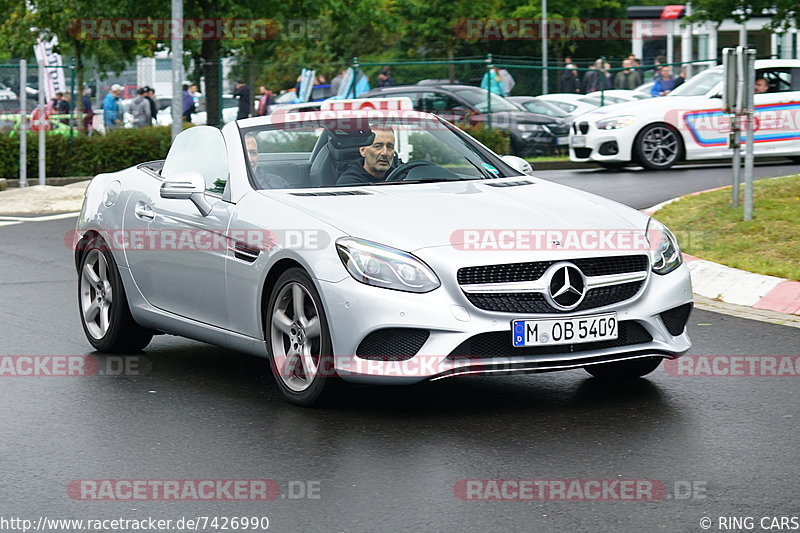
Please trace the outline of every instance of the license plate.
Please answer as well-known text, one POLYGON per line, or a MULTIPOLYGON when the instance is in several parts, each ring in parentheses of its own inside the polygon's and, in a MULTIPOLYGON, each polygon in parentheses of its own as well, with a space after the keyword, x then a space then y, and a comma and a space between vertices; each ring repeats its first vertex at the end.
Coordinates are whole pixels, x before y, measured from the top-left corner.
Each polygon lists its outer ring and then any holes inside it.
POLYGON ((585 136, 573 136, 570 140, 570 145, 573 147, 585 147, 586 145, 586 141, 585 136))
POLYGON ((534 320, 512 320, 512 343, 514 347, 543 346, 582 343, 618 339, 618 325, 616 312, 597 315, 573 318, 534 320))
POLYGON ((559 145, 564 145, 568 144, 569 140, 569 138, 567 137, 557 137, 556 140, 556 144, 559 145))

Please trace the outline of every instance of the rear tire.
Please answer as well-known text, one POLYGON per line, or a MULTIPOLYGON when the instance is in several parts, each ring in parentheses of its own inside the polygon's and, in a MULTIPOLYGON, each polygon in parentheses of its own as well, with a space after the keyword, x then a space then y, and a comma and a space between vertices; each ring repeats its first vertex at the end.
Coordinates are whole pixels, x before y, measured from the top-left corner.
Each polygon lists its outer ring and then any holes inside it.
POLYGON ((321 298, 313 282, 302 268, 290 268, 279 277, 270 295, 264 315, 266 340, 272 372, 279 388, 289 402, 303 406, 316 406, 329 403, 340 396, 343 383, 336 373, 328 324, 321 298))
POLYGON ((587 372, 593 376, 602 379, 623 379, 641 377, 653 372, 662 362, 662 357, 648 357, 626 361, 622 361, 592 365, 584 367, 587 372))
POLYGON ((146 347, 152 339, 154 332, 138 325, 132 317, 126 295, 115 260, 102 238, 96 237, 86 243, 84 252, 81 258, 78 286, 78 303, 82 326, 88 341, 97 351, 114 353, 138 351, 146 347))

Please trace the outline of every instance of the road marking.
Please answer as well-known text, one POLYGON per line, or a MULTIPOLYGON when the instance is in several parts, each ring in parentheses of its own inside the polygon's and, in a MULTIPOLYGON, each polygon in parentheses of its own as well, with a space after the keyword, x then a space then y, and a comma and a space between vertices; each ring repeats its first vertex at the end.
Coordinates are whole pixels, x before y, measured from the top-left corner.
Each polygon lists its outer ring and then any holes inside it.
POLYGON ((0 220, 0 227, 13 225, 20 224, 20 222, 16 221, 4 221, 0 220))
POLYGON ((81 212, 68 212, 70 213, 65 213, 32 217, 8 216, 0 216, 0 225, 3 222, 11 222, 15 223, 26 222, 41 222, 71 218, 79 216, 81 212))

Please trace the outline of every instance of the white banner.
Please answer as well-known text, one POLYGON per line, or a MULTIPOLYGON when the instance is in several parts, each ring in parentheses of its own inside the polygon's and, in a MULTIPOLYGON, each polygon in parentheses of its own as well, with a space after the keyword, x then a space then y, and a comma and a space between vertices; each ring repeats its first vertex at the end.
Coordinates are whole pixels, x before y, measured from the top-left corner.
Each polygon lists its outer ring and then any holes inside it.
POLYGON ((58 45, 57 37, 53 36, 51 40, 43 40, 40 36, 37 40, 34 50, 36 56, 37 62, 44 65, 45 71, 45 91, 46 103, 49 103, 54 97, 57 92, 61 92, 66 93, 68 90, 63 69, 61 56, 53 51, 53 48, 58 45))

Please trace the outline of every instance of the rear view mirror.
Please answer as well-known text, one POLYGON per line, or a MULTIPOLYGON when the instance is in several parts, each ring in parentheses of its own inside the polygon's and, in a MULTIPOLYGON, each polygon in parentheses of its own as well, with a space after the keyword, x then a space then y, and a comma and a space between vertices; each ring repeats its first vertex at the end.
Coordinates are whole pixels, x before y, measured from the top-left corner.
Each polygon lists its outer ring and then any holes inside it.
POLYGON ((187 170, 185 171, 175 171, 168 176, 164 176, 164 182, 160 189, 160 197, 167 199, 185 200, 188 199, 194 203, 203 216, 207 216, 211 211, 211 207, 205 197, 205 181, 202 175, 196 171, 187 170))
POLYGON ((533 174, 533 168, 531 164, 524 159, 516 156, 510 155, 505 155, 501 157, 504 162, 514 169, 522 174, 532 176, 533 174))

